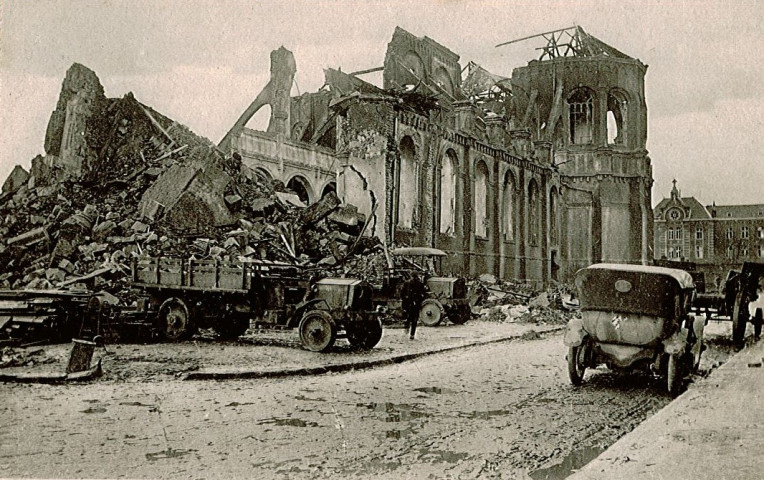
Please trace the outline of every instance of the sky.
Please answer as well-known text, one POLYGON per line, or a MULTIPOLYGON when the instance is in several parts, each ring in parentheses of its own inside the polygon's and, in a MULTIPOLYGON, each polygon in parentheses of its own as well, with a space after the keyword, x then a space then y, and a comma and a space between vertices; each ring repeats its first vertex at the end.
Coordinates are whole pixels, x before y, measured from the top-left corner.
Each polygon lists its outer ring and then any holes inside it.
POLYGON ((132 92, 138 100, 217 143, 269 80, 269 52, 283 45, 294 53, 297 71, 293 94, 315 91, 323 85, 323 68, 340 68, 347 73, 380 66, 396 25, 418 36, 428 36, 460 55, 462 68, 471 60, 503 77, 537 57, 543 38, 495 48, 498 43, 575 25, 649 66, 645 78, 648 113, 648 149, 654 170, 653 205, 669 195, 674 178, 683 196, 695 196, 702 204, 733 204, 764 203, 764 160, 764 1, 586 1, 384 1, 300 1, 160 0, 150 1, 0 0, 0 183, 17 164, 28 169, 33 156, 42 154, 46 127, 68 68, 77 61, 95 71, 110 99, 132 92))

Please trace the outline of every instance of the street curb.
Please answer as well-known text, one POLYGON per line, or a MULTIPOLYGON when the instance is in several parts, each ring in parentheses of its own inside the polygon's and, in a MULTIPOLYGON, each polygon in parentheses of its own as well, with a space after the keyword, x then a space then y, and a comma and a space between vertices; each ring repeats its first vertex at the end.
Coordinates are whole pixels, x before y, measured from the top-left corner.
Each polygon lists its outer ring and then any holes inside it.
POLYGON ((530 330, 523 334, 515 335, 483 341, 477 341, 466 344, 439 348, 420 352, 397 355, 381 359, 365 361, 344 363, 314 367, 304 367, 284 369, 206 372, 189 372, 181 376, 181 380, 223 380, 269 378, 306 375, 313 375, 343 372, 353 370, 359 370, 401 363, 428 355, 440 353, 482 345, 497 343, 519 339, 531 332, 536 332, 539 336, 554 332, 564 330, 566 326, 562 325, 540 331, 536 330, 530 330))
POLYGON ((36 374, 32 375, 22 374, 0 374, 0 382, 7 383, 29 383, 52 384, 59 384, 86 381, 99 377, 103 374, 102 369, 101 359, 99 359, 96 365, 87 370, 78 372, 57 374, 36 374))

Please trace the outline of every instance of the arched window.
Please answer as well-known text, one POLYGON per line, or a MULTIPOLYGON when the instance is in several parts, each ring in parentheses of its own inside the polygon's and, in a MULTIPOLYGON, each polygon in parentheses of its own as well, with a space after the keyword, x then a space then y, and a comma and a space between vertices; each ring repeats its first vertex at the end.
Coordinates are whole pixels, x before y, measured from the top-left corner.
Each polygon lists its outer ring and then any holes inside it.
POLYGON ((608 96, 608 100, 607 105, 608 109, 607 116, 607 136, 608 144, 617 145, 627 145, 627 125, 628 101, 626 95, 619 91, 613 91, 608 96))
POLYGON ((515 193, 516 183, 513 175, 511 171, 508 171, 505 176, 503 184, 503 197, 502 201, 503 211, 503 230, 505 240, 513 241, 515 237, 515 220, 516 210, 515 193))
POLYGON ((397 226, 404 228, 412 228, 417 196, 417 182, 415 158, 415 146, 413 140, 410 136, 404 136, 400 143, 399 150, 400 151, 398 178, 398 207, 397 226))
POLYGON ((482 237, 487 237, 488 215, 488 170, 485 162, 479 161, 476 165, 475 170, 474 194, 475 235, 482 237))
POLYGON ((528 220, 529 232, 529 243, 533 245, 537 245, 540 239, 541 221, 541 204, 539 196, 539 189, 535 180, 531 180, 528 189, 528 210, 529 216, 528 220))
POLYGON ((322 198, 331 192, 334 192, 336 195, 336 182, 332 181, 327 184, 324 188, 321 194, 322 198))
POLYGON ((450 95, 453 96, 454 90, 453 83, 446 69, 441 66, 435 72, 433 76, 434 80, 442 89, 450 95))
POLYGON ((455 231, 456 205, 457 174, 458 168, 456 154, 450 148, 443 157, 441 161, 440 178, 440 232, 446 234, 453 235, 455 231))
POLYGON ((557 244, 559 239, 559 223, 558 200, 558 195, 556 187, 552 187, 550 191, 549 198, 550 226, 550 239, 552 244, 557 244))
POLYGON ((568 98, 569 120, 570 137, 569 138, 571 144, 589 144, 593 143, 594 120, 593 119, 593 95, 587 90, 582 88, 577 90, 568 98))
POLYGON ((294 192, 300 199, 306 205, 310 203, 312 196, 311 188, 309 183, 304 177, 298 176, 294 176, 289 181, 286 186, 286 188, 294 192))

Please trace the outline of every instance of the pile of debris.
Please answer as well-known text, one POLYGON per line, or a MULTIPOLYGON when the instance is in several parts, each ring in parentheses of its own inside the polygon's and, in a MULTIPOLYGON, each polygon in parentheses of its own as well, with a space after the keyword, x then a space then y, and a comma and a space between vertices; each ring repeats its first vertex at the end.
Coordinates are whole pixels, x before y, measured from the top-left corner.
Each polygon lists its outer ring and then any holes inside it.
POLYGON ((575 314, 575 308, 572 299, 572 288, 568 285, 559 283, 551 286, 545 291, 539 292, 531 284, 497 280, 493 275, 484 274, 470 282, 469 287, 471 298, 472 313, 481 315, 485 320, 498 323, 513 322, 519 322, 541 324, 566 324, 575 314))
POLYGON ((128 286, 126 278, 132 260, 144 255, 226 259, 246 258, 278 260, 303 265, 341 266, 349 255, 374 246, 373 240, 361 239, 365 219, 350 205, 343 205, 333 192, 307 208, 295 193, 289 191, 279 182, 270 182, 242 164, 240 156, 223 154, 213 143, 137 101, 131 93, 117 99, 106 98, 96 73, 77 63, 67 71, 56 110, 52 113, 45 138, 46 155, 33 158, 30 172, 17 165, 3 185, 0 202, 0 289, 47 289, 83 283, 93 290, 104 290, 122 299, 128 286))

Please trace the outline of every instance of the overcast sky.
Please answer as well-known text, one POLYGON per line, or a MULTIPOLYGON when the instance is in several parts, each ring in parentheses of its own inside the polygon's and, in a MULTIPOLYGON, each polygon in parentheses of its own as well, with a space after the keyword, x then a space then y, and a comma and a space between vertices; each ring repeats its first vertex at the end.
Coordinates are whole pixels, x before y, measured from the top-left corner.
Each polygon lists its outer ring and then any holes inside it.
POLYGON ((120 97, 131 90, 137 99, 217 143, 268 81, 270 51, 282 45, 294 52, 297 68, 295 93, 317 90, 323 83, 323 67, 334 67, 349 72, 383 65, 386 46, 397 24, 418 36, 427 35, 460 55, 462 67, 472 60, 505 77, 537 56, 538 39, 499 48, 495 44, 525 36, 575 25, 647 65, 648 147, 654 170, 653 204, 668 196, 675 177, 684 196, 694 196, 705 204, 764 203, 764 160, 764 5, 756 1, 682 2, 542 2, 455 1, 319 2, 171 1, 67 1, 0 0, 0 183, 17 163, 28 169, 32 157, 43 152, 45 130, 67 69, 76 61, 96 71, 108 97, 120 97))

